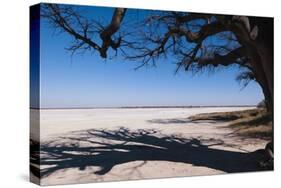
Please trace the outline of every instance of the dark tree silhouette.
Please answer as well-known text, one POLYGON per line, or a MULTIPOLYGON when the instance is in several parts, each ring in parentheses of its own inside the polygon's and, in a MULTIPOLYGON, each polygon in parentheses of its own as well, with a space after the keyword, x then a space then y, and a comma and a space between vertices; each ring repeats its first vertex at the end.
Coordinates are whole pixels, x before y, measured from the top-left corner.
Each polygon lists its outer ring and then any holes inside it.
POLYGON ((125 59, 141 61, 140 67, 151 63, 154 65, 157 59, 165 58, 168 54, 175 58, 178 66, 177 71, 181 69, 196 72, 207 69, 208 70, 218 67, 230 66, 234 65, 239 66, 241 71, 237 78, 238 81, 242 81, 245 87, 250 81, 254 80, 261 86, 265 99, 268 111, 272 113, 273 105, 273 18, 223 15, 160 11, 149 11, 146 17, 133 24, 128 24, 124 23, 124 18, 126 14, 126 8, 115 8, 111 21, 108 23, 103 23, 94 18, 90 19, 86 17, 72 6, 66 5, 44 4, 42 11, 42 17, 46 18, 54 27, 69 34, 74 37, 74 44, 67 49, 73 53, 78 50, 97 50, 102 58, 107 58, 111 48, 115 51, 120 50, 125 59))

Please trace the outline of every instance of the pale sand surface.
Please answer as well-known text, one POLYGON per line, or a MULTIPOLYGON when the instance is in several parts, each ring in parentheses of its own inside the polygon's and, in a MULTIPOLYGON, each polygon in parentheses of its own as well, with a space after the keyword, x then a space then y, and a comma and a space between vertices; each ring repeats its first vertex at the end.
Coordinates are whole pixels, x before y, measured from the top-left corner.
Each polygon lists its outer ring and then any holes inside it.
MULTIPOLYGON (((135 109, 51 109, 41 110, 40 118, 41 122, 40 128, 42 149, 41 171, 43 176, 41 185, 58 184, 81 183, 101 181, 108 181, 185 176, 220 174, 224 173, 256 170, 255 165, 249 163, 251 157, 249 153, 264 147, 266 141, 255 139, 244 139, 231 134, 233 130, 225 127, 228 123, 212 121, 203 121, 191 122, 188 117, 199 113, 222 112, 249 109, 249 107, 219 107, 214 108, 157 108, 135 109)), ((38 128, 33 128, 30 135, 34 135, 38 128)), ((30 112, 35 113, 36 109, 30 112)))

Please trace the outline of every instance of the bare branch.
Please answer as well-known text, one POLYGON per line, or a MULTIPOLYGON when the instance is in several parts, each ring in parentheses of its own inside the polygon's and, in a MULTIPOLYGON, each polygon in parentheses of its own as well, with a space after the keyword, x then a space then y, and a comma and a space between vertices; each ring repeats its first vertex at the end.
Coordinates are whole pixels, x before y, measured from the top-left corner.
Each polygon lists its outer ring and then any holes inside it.
POLYGON ((115 34, 119 29, 122 21, 124 17, 126 10, 127 9, 121 8, 116 8, 113 15, 112 19, 109 25, 100 33, 100 37, 103 41, 102 47, 100 51, 102 57, 106 58, 107 57, 106 53, 110 45, 115 51, 118 47, 119 47, 121 42, 121 38, 118 38, 118 40, 114 42, 111 38, 111 36, 115 34))
POLYGON ((224 55, 216 54, 215 53, 213 57, 199 58, 198 60, 194 60, 198 62, 198 64, 202 66, 207 65, 212 65, 216 67, 216 66, 220 65, 227 66, 231 64, 237 63, 241 65, 244 65, 242 64, 241 64, 236 60, 242 57, 244 57, 245 53, 245 49, 242 47, 238 47, 240 48, 235 49, 224 55))
POLYGON ((105 27, 101 24, 93 20, 91 24, 88 20, 83 18, 69 6, 63 7, 58 6, 60 5, 52 4, 46 4, 46 9, 42 15, 42 17, 46 18, 54 24, 55 26, 60 28, 72 36, 77 40, 82 41, 69 48, 72 52, 77 50, 86 44, 99 52, 102 58, 106 58, 108 49, 110 47, 115 50, 120 46, 122 38, 120 36, 115 42, 111 37, 118 31, 125 14, 126 9, 120 8, 116 8, 112 17, 112 19, 109 25, 105 27), (101 45, 91 39, 91 33, 98 33, 102 41, 101 45), (91 28, 94 22, 94 26, 97 30, 91 28), (72 24, 77 23, 77 26, 72 24))

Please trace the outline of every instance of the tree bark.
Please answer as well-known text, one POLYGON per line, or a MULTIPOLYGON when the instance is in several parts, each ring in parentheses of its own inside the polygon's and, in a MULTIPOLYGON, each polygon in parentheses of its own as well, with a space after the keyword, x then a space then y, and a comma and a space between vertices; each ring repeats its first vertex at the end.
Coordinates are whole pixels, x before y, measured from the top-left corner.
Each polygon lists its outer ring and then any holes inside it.
POLYGON ((246 53, 251 65, 251 69, 255 76, 256 80, 260 85, 264 94, 266 104, 268 112, 273 113, 273 19, 269 18, 259 18, 249 17, 250 26, 246 27, 242 24, 237 24, 231 27, 232 32, 234 32, 240 44, 246 49, 246 53), (254 30, 255 28, 255 33, 256 37, 252 38, 252 33, 250 29, 254 30), (253 28, 248 28, 251 26, 253 28))
POLYGON ((256 19, 250 18, 251 25, 252 24, 256 24, 258 27, 258 33, 256 41, 256 48, 260 58, 261 69, 263 70, 265 79, 264 82, 263 91, 265 96, 265 100, 267 105, 267 109, 271 114, 273 111, 273 105, 274 101, 273 96, 273 58, 274 54, 273 52, 274 46, 274 42, 273 35, 274 37, 273 19, 271 18, 260 18, 256 19))

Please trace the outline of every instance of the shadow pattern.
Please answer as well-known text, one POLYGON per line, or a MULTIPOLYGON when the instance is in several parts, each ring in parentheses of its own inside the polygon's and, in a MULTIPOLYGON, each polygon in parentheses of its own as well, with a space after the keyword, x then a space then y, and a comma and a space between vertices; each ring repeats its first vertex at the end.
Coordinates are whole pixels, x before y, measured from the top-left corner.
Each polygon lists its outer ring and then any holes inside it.
MULTIPOLYGON (((82 171, 89 167, 99 167, 98 170, 92 172, 97 175, 104 175, 110 171, 114 166, 134 161, 143 161, 143 165, 147 161, 164 161, 186 163, 196 166, 201 166, 219 170, 229 173, 238 172, 246 172, 264 170, 259 167, 258 162, 263 156, 261 151, 249 153, 223 150, 211 148, 211 146, 226 144, 221 140, 216 140, 212 139, 212 144, 208 145, 204 144, 198 139, 194 138, 188 139, 173 135, 162 135, 156 130, 152 129, 148 130, 140 129, 133 131, 121 127, 120 129, 114 130, 100 130, 92 129, 84 131, 74 132, 69 136, 61 137, 55 140, 45 142, 40 144, 40 151, 31 150, 31 156, 36 155, 40 154, 40 160, 34 160, 33 162, 31 157, 31 163, 38 164, 33 166, 34 174, 41 178, 49 176, 59 170, 73 168, 77 168, 82 171), (40 170, 34 168, 34 166, 40 166, 40 170)), ((35 145, 30 148, 38 148, 35 145)))

